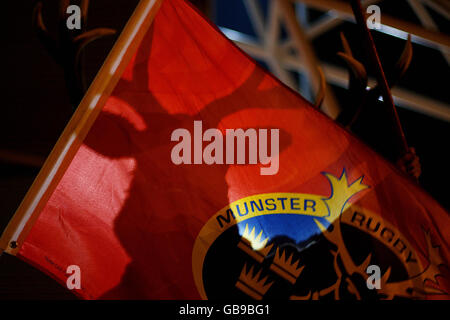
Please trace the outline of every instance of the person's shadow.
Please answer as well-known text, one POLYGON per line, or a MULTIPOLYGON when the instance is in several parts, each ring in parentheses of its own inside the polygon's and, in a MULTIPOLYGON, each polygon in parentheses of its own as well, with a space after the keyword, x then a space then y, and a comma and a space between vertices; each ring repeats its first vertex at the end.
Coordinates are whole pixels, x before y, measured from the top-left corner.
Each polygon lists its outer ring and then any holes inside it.
MULTIPOLYGON (((267 109, 292 108, 293 106, 271 105, 267 97, 281 96, 286 89, 281 86, 276 86, 269 89, 258 88, 266 75, 260 67, 256 67, 242 85, 228 95, 216 99, 194 114, 180 113, 172 114, 163 108, 149 89, 148 67, 146 63, 135 63, 133 71, 133 79, 129 81, 121 79, 112 96, 131 106, 142 122, 139 130, 124 117, 105 111, 101 112, 84 142, 87 146, 104 156, 114 159, 126 157, 135 159, 135 167, 127 198, 114 222, 114 230, 121 244, 131 259, 118 285, 100 297, 100 299, 111 299, 192 298, 199 295, 191 290, 195 287, 192 275, 191 263, 192 248, 198 232, 204 224, 215 212, 211 212, 211 208, 220 209, 229 203, 226 176, 229 165, 174 165, 171 159, 171 151, 176 142, 171 142, 171 134, 175 129, 184 128, 190 131, 193 137, 193 120, 203 120, 203 130, 218 127, 220 121, 227 116, 245 109, 254 110, 259 116, 267 109), (259 99, 250 99, 253 95, 259 99)), ((143 40, 135 61, 146 61, 151 49, 152 31, 143 40)), ((280 154, 291 142, 291 137, 286 131, 280 130, 280 154)))

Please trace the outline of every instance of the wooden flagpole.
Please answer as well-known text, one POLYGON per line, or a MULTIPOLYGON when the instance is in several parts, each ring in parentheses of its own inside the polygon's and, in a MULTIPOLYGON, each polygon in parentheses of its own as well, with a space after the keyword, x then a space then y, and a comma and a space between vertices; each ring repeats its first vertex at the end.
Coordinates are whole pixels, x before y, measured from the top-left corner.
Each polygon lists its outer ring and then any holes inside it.
POLYGON ((105 103, 116 85, 129 62, 136 51, 153 20, 163 0, 141 0, 132 15, 78 107, 53 149, 19 207, 4 231, 0 239, 0 252, 4 251, 14 256, 19 250, 31 228, 64 174, 105 103))

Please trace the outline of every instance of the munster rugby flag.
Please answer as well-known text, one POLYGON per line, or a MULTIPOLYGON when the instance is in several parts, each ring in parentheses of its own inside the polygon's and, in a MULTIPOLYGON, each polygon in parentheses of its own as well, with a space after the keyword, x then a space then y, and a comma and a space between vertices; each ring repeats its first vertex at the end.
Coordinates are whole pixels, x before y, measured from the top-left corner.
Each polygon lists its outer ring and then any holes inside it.
POLYGON ((83 299, 200 299, 229 297, 247 299, 390 299, 397 298, 444 299, 449 297, 450 221, 448 213, 414 183, 375 153, 261 68, 228 40, 188 4, 181 0, 145 1, 140 4, 18 211, 2 236, 2 247, 50 275, 65 286, 76 267, 80 270, 80 288, 73 290, 83 299))

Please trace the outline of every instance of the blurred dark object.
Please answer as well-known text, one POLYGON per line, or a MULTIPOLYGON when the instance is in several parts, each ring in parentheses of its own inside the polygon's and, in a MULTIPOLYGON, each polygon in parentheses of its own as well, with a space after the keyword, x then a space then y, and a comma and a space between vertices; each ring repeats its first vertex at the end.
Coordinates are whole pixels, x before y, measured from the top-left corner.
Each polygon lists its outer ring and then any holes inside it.
POLYGON ((73 293, 63 286, 55 282, 53 279, 39 271, 31 267, 26 263, 12 256, 5 254, 1 256, 0 263, 0 300, 28 300, 32 299, 43 300, 53 299, 64 300, 76 300, 77 298, 73 293))
POLYGON ((66 11, 70 4, 70 0, 59 0, 59 11, 57 23, 58 27, 57 34, 55 38, 50 34, 44 22, 42 11, 43 4, 39 1, 35 6, 33 14, 33 25, 40 40, 50 55, 64 70, 66 85, 73 108, 76 108, 81 100, 87 88, 86 78, 84 74, 84 68, 83 49, 90 43, 100 38, 112 35, 116 33, 115 29, 107 28, 97 28, 87 31, 87 20, 89 4, 89 0, 81 0, 80 9, 81 7, 81 29, 69 30, 66 24, 68 16, 66 11))
POLYGON ((414 148, 410 148, 408 153, 407 153, 396 162, 397 167, 398 167, 403 171, 412 177, 416 179, 420 178, 421 172, 421 167, 419 158, 416 154, 416 152, 414 148))
POLYGON ((189 0, 192 4, 196 6, 202 13, 208 17, 210 17, 212 13, 212 1, 210 0, 189 0))

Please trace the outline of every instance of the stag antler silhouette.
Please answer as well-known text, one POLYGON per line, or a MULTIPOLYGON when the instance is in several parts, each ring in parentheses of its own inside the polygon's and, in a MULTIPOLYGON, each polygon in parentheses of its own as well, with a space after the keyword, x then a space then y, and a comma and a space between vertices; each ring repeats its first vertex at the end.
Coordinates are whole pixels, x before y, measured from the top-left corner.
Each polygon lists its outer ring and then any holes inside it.
MULTIPOLYGON (((338 118, 338 122, 351 129, 352 124, 356 121, 362 109, 366 103, 378 98, 381 95, 379 85, 377 85, 372 88, 368 88, 368 74, 366 68, 363 63, 359 61, 354 57, 350 46, 344 34, 342 32, 340 35, 344 52, 338 52, 338 56, 342 58, 346 62, 349 73, 349 91, 353 99, 356 103, 352 106, 343 110, 343 111, 338 118)), ((404 75, 409 67, 411 62, 413 53, 410 34, 409 34, 403 50, 403 51, 393 69, 386 71, 388 83, 390 88, 394 87, 404 75)))
MULTIPOLYGON (((359 119, 360 121, 360 116, 364 109, 376 106, 381 95, 381 89, 378 84, 371 88, 368 85, 368 73, 366 68, 363 63, 354 58, 350 45, 342 32, 340 35, 343 48, 343 52, 338 52, 338 56, 346 62, 349 73, 349 90, 354 102, 345 108, 338 117, 337 121, 351 130, 359 119)), ((410 34, 408 37, 401 55, 392 69, 386 72, 388 84, 390 88, 394 87, 404 75, 408 69, 411 63, 413 53, 410 34)), ((417 180, 421 174, 421 168, 419 159, 417 156, 414 148, 409 148, 408 152, 395 162, 399 168, 417 180)))

